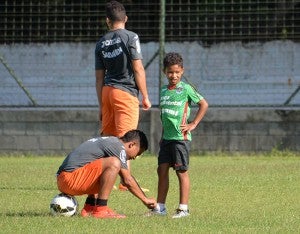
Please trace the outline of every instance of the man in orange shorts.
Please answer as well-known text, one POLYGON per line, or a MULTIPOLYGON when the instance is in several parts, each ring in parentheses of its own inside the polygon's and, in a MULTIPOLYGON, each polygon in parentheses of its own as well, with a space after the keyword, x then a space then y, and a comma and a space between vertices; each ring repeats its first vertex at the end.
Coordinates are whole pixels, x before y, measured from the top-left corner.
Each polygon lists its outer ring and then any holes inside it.
POLYGON ((112 190, 118 174, 120 175, 130 192, 142 201, 145 206, 149 208, 153 208, 157 205, 155 199, 151 198, 147 198, 136 181, 127 168, 127 160, 134 160, 137 156, 142 154, 148 147, 148 142, 144 132, 137 130, 132 130, 127 132, 122 138, 112 137, 103 137, 93 138, 84 142, 67 156, 60 167, 57 173, 57 185, 59 190, 63 193, 75 196, 87 194, 88 196, 81 212, 82 217, 92 216, 96 218, 124 218, 127 216, 116 213, 107 206, 109 196, 112 190))
MULTIPOLYGON (((96 45, 95 52, 96 88, 97 95, 99 106, 99 121, 101 124, 100 134, 104 136, 113 136, 122 137, 127 131, 138 128, 139 114, 139 101, 138 97, 140 92, 142 99, 142 106, 144 110, 148 110, 152 106, 147 93, 146 76, 142 61, 142 57, 139 36, 135 33, 124 28, 128 18, 123 4, 117 1, 109 1, 106 6, 106 21, 109 31, 99 39, 96 45)), ((126 190, 121 180, 120 190, 126 190)))

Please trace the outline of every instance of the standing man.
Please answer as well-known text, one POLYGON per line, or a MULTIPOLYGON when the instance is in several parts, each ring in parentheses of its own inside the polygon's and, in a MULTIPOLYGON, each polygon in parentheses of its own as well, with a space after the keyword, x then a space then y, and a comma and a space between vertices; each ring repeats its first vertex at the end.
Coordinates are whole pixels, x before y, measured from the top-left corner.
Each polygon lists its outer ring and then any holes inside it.
MULTIPOLYGON (((100 39, 96 45, 95 54, 96 84, 96 89, 99 106, 99 120, 102 124, 100 131, 101 134, 106 136, 111 135, 119 137, 123 136, 128 131, 137 128, 139 119, 139 101, 138 97, 140 92, 142 97, 142 106, 144 110, 148 110, 151 106, 147 91, 145 71, 142 62, 142 56, 139 38, 137 34, 124 28, 127 21, 126 11, 123 5, 116 1, 109 1, 106 6, 106 21, 109 31, 100 39)), ((122 180, 119 187, 122 191, 128 189, 122 185, 122 180)))

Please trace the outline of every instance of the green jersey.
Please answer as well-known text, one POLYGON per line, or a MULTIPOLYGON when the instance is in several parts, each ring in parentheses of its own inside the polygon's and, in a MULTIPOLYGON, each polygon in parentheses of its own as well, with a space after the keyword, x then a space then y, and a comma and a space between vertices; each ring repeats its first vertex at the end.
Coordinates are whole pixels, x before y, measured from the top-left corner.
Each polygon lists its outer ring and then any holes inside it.
POLYGON ((168 85, 163 86, 160 91, 161 95, 160 99, 161 119, 162 123, 163 131, 162 139, 169 140, 191 140, 191 133, 183 134, 180 129, 180 125, 187 123, 190 115, 190 107, 192 102, 197 104, 204 98, 190 85, 181 81, 175 87, 169 88, 168 85))

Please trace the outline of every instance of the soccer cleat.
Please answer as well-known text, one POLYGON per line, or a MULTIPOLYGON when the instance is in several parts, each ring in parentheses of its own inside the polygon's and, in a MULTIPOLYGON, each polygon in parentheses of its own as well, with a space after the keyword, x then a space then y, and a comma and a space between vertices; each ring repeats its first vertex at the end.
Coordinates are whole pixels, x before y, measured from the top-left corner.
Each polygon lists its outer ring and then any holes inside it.
POLYGON ((119 186, 119 190, 122 191, 128 191, 128 188, 124 185, 120 183, 119 186))
POLYGON ((115 218, 119 219, 122 218, 126 218, 126 216, 122 214, 119 214, 115 212, 106 206, 96 206, 92 213, 91 214, 93 217, 98 218, 106 219, 107 218, 115 218))
POLYGON ((154 216, 163 216, 167 215, 167 210, 165 209, 161 210, 161 211, 155 208, 153 209, 152 209, 144 215, 147 217, 154 216))
POLYGON ((177 209, 176 212, 172 217, 173 218, 179 218, 186 217, 190 215, 189 210, 185 210, 177 209))
POLYGON ((82 217, 86 217, 90 216, 93 211, 95 207, 96 206, 93 206, 89 204, 85 204, 82 210, 81 211, 81 215, 82 217))

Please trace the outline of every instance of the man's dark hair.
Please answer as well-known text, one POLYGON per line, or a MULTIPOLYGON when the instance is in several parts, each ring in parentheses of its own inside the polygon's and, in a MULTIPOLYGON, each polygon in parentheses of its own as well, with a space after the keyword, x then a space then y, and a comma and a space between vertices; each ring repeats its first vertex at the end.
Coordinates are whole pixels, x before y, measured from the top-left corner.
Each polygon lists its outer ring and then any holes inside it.
POLYGON ((110 20, 114 22, 119 21, 125 21, 126 17, 126 12, 125 8, 122 3, 112 0, 114 1, 111 1, 107 2, 106 7, 106 17, 110 19, 110 20))
POLYGON ((137 130, 129 130, 124 136, 120 138, 124 143, 129 142, 135 140, 139 141, 140 145, 140 148, 144 150, 145 152, 148 148, 148 141, 146 136, 143 131, 137 130))
POLYGON ((167 53, 164 58, 163 63, 164 69, 165 69, 170 66, 175 65, 177 65, 183 67, 183 60, 182 56, 178 53, 174 52, 169 52, 171 53, 167 53))

